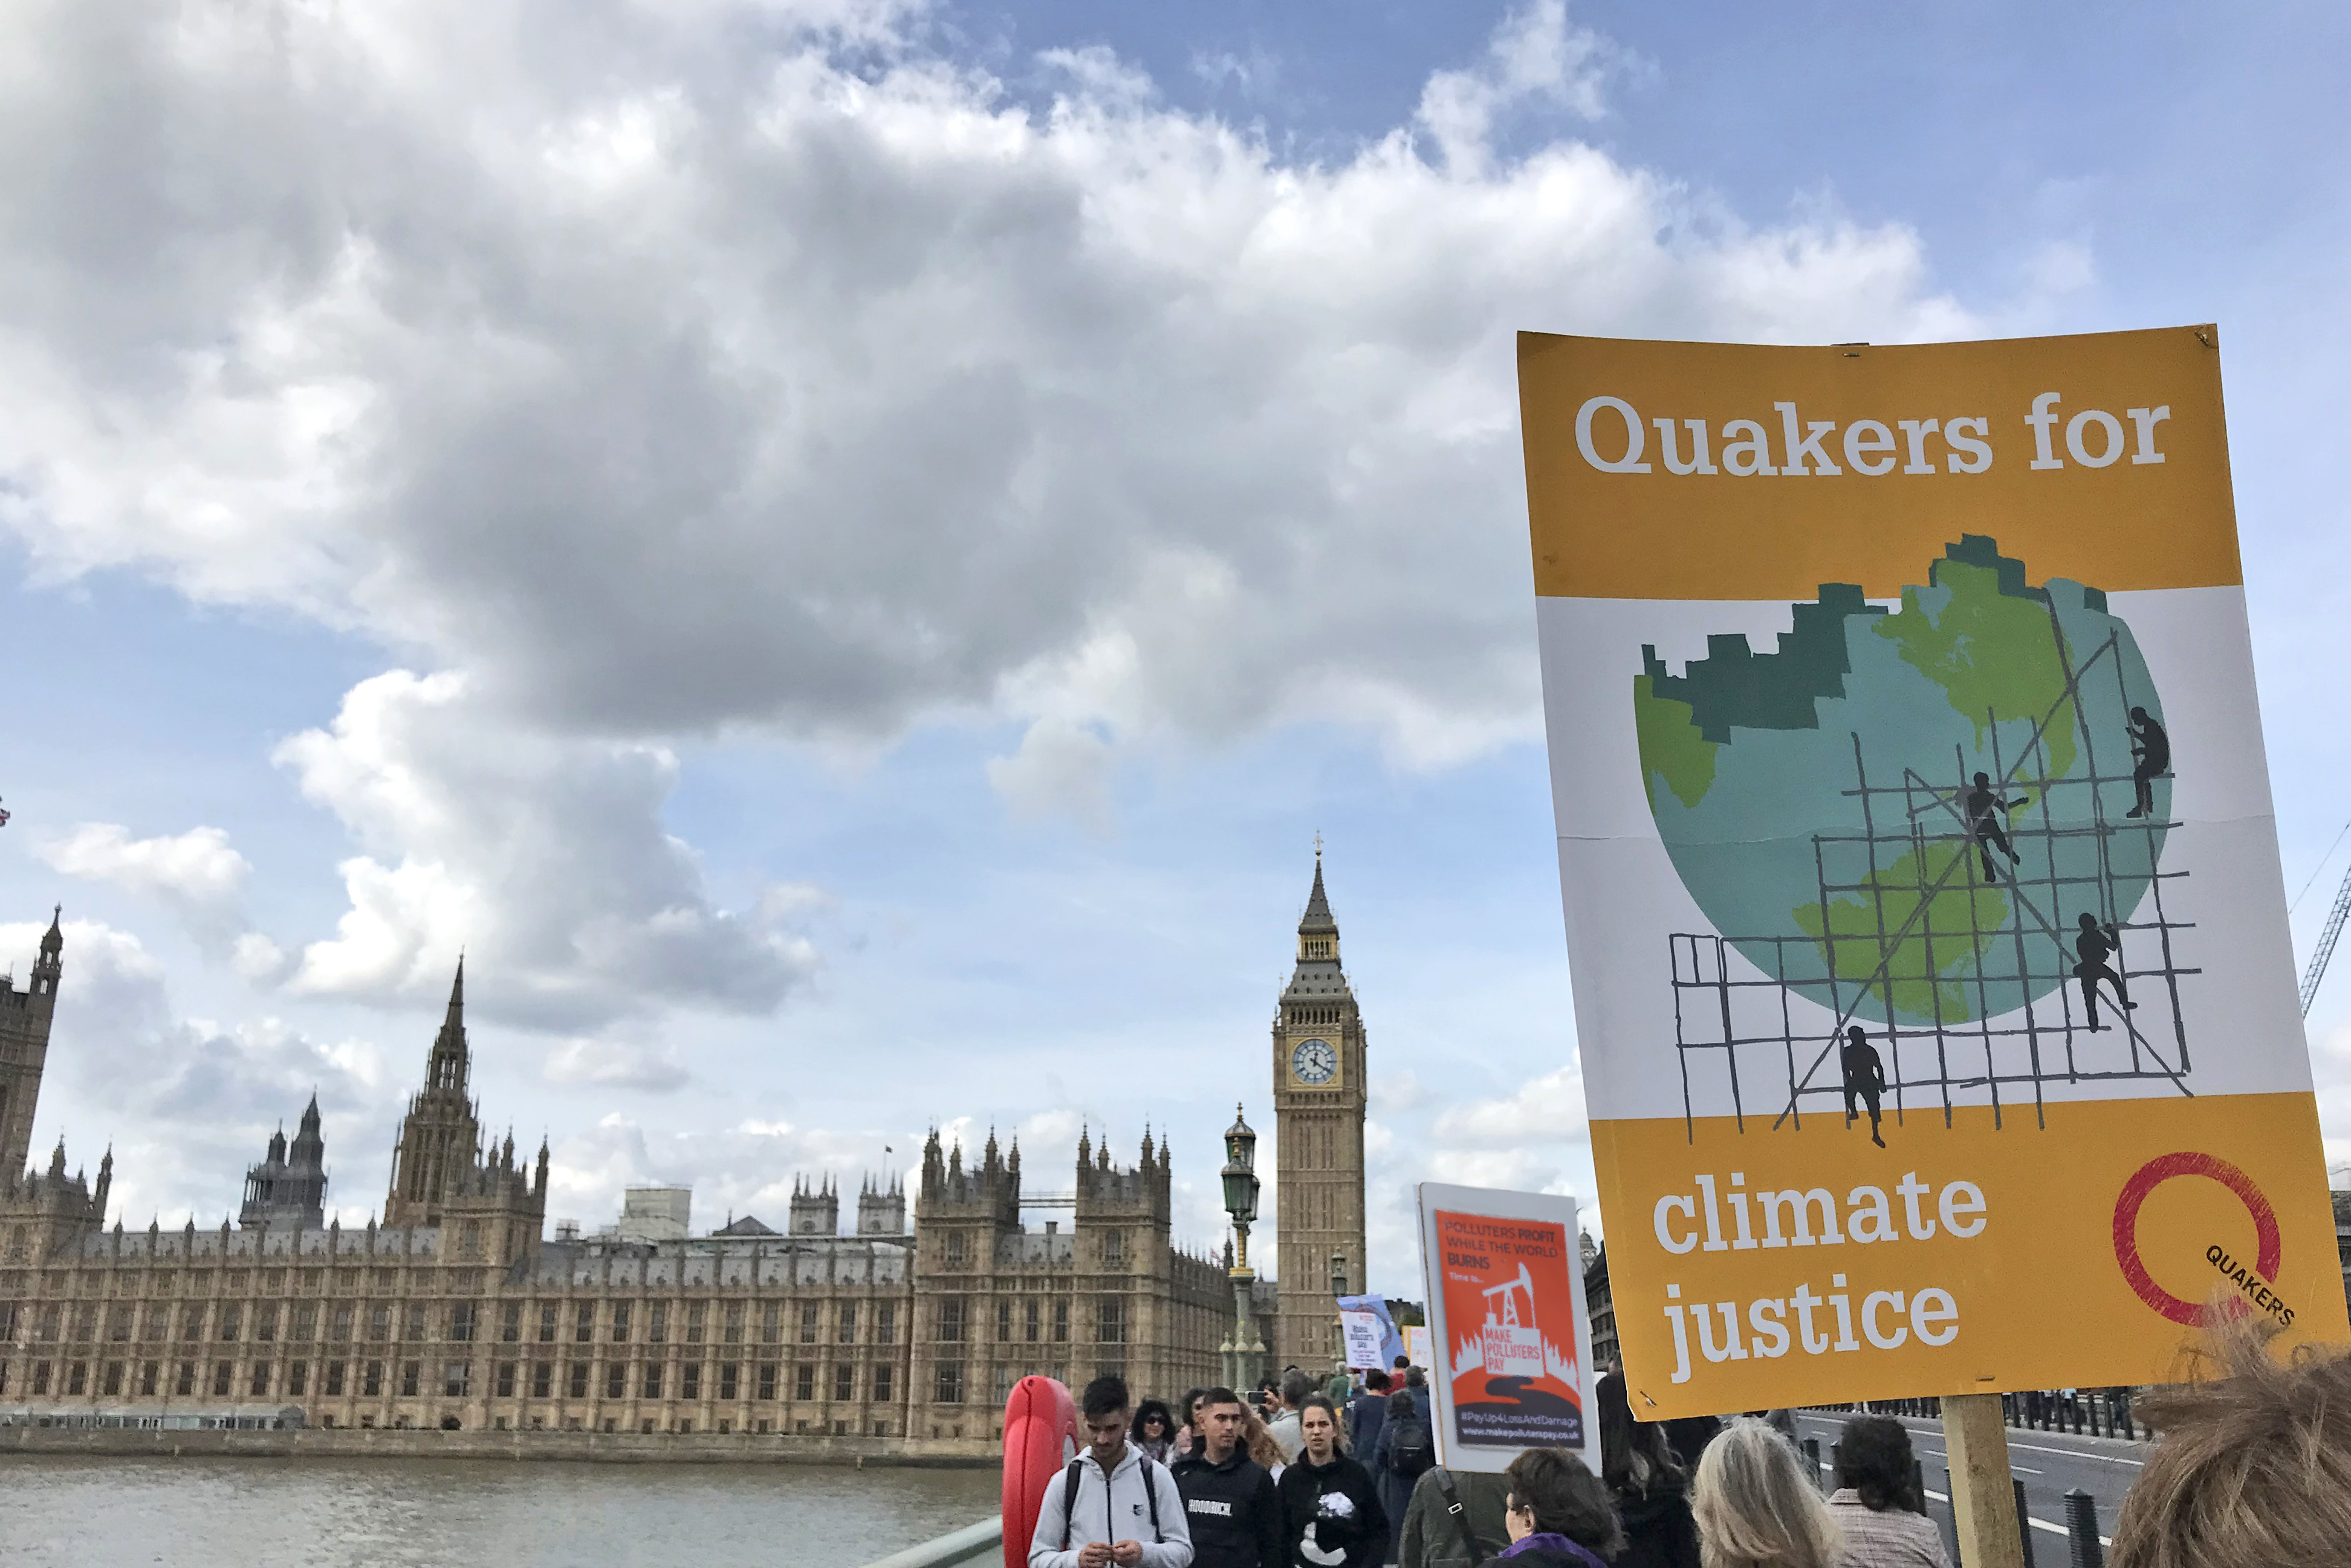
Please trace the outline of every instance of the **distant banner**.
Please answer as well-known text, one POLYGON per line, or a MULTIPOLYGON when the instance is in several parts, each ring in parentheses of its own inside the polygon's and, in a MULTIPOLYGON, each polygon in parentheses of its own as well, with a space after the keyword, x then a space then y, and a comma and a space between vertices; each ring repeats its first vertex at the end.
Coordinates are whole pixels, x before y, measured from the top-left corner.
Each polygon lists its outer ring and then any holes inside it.
POLYGON ((1389 1311, 1385 1299, 1374 1293, 1337 1298, 1347 1342, 1349 1368, 1359 1369, 1391 1366, 1395 1356, 1405 1353, 1404 1342, 1389 1311), (1368 1335, 1367 1348, 1358 1350, 1358 1333, 1368 1335), (1368 1326, 1359 1329, 1353 1320, 1357 1315, 1367 1321, 1368 1326))
POLYGON ((1417 1188, 1433 1346, 1433 1376, 1440 1462, 1458 1469, 1500 1471, 1526 1447, 1547 1446, 1581 1450, 1597 1465, 1597 1425, 1592 1419, 1589 1343, 1573 1197, 1424 1184, 1417 1188))
POLYGON ((1520 374, 1539 632, 1573 1003, 1627 1389, 1642 1418, 1876 1398, 2168 1380, 2209 1304, 2268 1318, 2294 1343, 2351 1337, 2294 972, 2237 547, 2216 329, 1918 346, 1761 347, 1520 336, 1520 374))
POLYGON ((1431 1341, 1429 1331, 1425 1325, 1410 1325, 1403 1330, 1409 1365, 1426 1369, 1432 1365, 1431 1341))

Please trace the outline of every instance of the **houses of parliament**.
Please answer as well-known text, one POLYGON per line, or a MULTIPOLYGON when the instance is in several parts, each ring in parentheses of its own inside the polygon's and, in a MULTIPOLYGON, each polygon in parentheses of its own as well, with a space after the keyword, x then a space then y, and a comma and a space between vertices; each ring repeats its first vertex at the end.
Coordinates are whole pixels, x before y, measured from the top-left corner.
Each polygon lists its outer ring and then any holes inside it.
MULTIPOLYGON (((110 1211, 110 1153, 91 1182, 59 1145, 32 1167, 37 1106, 67 954, 56 918, 40 941, 27 989, 0 978, 0 1425, 182 1429, 283 1427, 725 1435, 876 1439, 883 1446, 993 1445, 1012 1384, 1034 1372, 1078 1385, 1106 1370, 1162 1398, 1219 1379, 1218 1347, 1235 1327, 1230 1260, 1186 1249, 1171 1233, 1172 1149, 1144 1134, 1132 1164, 1081 1135, 1066 1191, 1024 1192, 1019 1145, 967 1152, 930 1134, 909 1197, 901 1179, 864 1177, 848 1217, 837 1177, 797 1177, 781 1229, 747 1216, 689 1235, 683 1193, 633 1193, 621 1223, 588 1236, 548 1222, 550 1152, 489 1139, 471 1090, 462 960, 418 1087, 394 1129, 391 1176, 379 1216, 356 1228, 326 1219, 327 1161, 316 1097, 247 1172, 236 1224, 130 1229, 110 1211), (1024 1222, 1045 1207, 1070 1218, 1024 1222)), ((1329 1280, 1363 1283, 1364 1035, 1343 971, 1318 857, 1294 968, 1273 1022, 1280 1279, 1245 1291, 1271 1368, 1332 1365, 1337 1339, 1329 1280)))

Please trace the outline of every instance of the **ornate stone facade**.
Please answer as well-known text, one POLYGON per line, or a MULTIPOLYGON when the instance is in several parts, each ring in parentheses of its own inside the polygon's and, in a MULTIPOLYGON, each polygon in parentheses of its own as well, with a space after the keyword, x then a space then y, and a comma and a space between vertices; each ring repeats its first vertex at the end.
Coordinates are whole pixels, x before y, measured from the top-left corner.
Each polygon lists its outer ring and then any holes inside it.
POLYGON ((1081 1139, 1071 1193, 1033 1196, 1029 1207, 1068 1207, 1072 1224, 1023 1228, 1019 1150, 1001 1155, 992 1136, 976 1166, 930 1137, 908 1233, 904 1193, 894 1180, 863 1182, 852 1235, 839 1235, 839 1190, 831 1177, 798 1183, 784 1234, 747 1215, 705 1238, 544 1237, 549 1152, 518 1164, 511 1138, 487 1145, 471 1097, 461 977, 399 1129, 383 1225, 319 1225, 326 1165, 315 1099, 290 1150, 280 1134, 247 1177, 243 1224, 215 1230, 106 1228, 110 1155, 93 1187, 56 1150, 44 1175, 23 1171, 62 956, 54 922, 27 992, 0 984, 0 1421, 161 1428, 272 1426, 961 1440, 977 1450, 999 1437, 1003 1398, 1019 1376, 1037 1371, 1081 1384, 1102 1368, 1123 1371, 1142 1393, 1169 1397, 1212 1376, 1228 1298, 1221 1268, 1171 1243, 1169 1154, 1146 1136, 1131 1169, 1081 1139))

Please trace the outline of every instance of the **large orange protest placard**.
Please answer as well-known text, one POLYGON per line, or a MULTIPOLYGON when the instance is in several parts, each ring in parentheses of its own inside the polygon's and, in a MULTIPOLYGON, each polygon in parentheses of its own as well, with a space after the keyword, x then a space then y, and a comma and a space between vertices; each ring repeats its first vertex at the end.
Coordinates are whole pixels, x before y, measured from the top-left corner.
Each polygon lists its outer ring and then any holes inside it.
POLYGON ((2006 342, 1787 348, 1521 336, 1520 379, 1539 629, 1574 1006, 1627 1389, 1644 1418, 1826 1401, 2158 1381, 2173 1374, 2208 1305, 2265 1316, 2294 1342, 2346 1337, 2346 1309, 2292 962, 2239 563, 2215 329, 2206 327, 2006 342))

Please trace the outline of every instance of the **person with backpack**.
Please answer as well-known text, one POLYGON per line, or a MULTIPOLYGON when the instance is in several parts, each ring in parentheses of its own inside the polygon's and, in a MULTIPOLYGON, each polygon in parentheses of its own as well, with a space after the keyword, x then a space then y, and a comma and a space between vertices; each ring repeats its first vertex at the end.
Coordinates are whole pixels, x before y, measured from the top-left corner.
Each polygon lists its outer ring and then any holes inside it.
POLYGON ((1085 1387, 1079 1405, 1089 1445, 1044 1491, 1028 1554, 1029 1568, 1188 1568, 1194 1553, 1185 1504, 1175 1480, 1164 1466, 1147 1457, 1129 1440, 1132 1401, 1123 1378, 1105 1375, 1085 1387))
POLYGON ((1499 1555, 1513 1543, 1509 1529, 1508 1509, 1510 1494, 1508 1476, 1498 1473, 1451 1470, 1433 1466, 1415 1484, 1399 1542, 1397 1561, 1401 1568, 1473 1568, 1499 1555))
POLYGON ((1342 1450, 1337 1410, 1325 1395, 1309 1394, 1299 1411, 1302 1446, 1297 1459, 1286 1468, 1277 1487, 1284 1517, 1284 1539, 1294 1568, 1373 1568, 1382 1562, 1391 1531, 1369 1471, 1342 1450))
POLYGON ((1199 1401, 1196 1422, 1202 1435, 1191 1453, 1176 1463, 1173 1473, 1185 1503, 1194 1548, 1193 1568, 1286 1568, 1283 1512, 1273 1479, 1249 1453, 1245 1438, 1250 1416, 1235 1392, 1220 1387, 1206 1391, 1199 1401))
POLYGON ((1371 1468, 1378 1479, 1381 1503, 1391 1522, 1388 1561, 1400 1555, 1403 1524, 1419 1477, 1433 1467, 1435 1460, 1434 1435, 1424 1406, 1416 1401, 1409 1386, 1393 1391, 1371 1455, 1371 1468))

